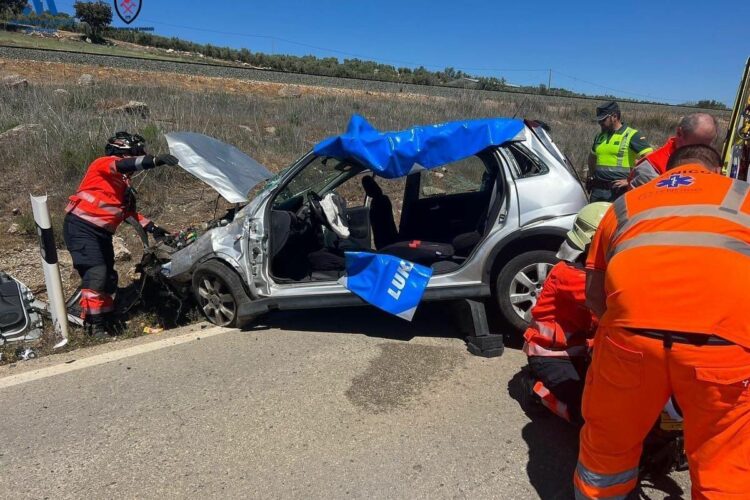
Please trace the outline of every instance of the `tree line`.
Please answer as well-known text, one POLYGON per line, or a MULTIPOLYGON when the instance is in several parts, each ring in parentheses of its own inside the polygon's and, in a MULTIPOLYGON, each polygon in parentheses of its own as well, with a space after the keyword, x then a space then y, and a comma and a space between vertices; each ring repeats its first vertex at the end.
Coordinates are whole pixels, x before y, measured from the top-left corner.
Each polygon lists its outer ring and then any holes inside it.
MULTIPOLYGON (((48 13, 21 15, 27 0, 0 0, 0 16, 11 18, 53 28, 59 28, 61 23, 68 29, 86 34, 94 43, 106 43, 105 37, 139 45, 183 52, 220 60, 242 63, 258 68, 331 77, 366 79, 409 84, 450 86, 497 91, 501 90, 570 97, 592 97, 587 95, 560 88, 548 88, 543 83, 536 86, 523 86, 511 85, 503 78, 479 76, 474 76, 451 67, 438 71, 432 71, 422 66, 416 68, 400 67, 356 58, 339 60, 335 57, 298 56, 252 52, 246 48, 238 49, 191 42, 174 37, 165 37, 142 31, 114 29, 110 27, 112 20, 112 11, 110 5, 101 1, 91 2, 78 1, 74 3, 75 18, 63 13, 53 16, 48 13)), ((712 100, 702 100, 688 105, 716 109, 726 109, 725 104, 712 100)), ((615 98, 606 94, 600 98, 615 98)))

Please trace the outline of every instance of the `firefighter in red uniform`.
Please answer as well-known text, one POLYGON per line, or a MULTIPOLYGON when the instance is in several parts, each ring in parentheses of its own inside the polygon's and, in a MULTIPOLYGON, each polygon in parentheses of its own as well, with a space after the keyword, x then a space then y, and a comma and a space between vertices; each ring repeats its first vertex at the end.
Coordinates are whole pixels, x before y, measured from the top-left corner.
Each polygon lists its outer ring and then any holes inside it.
POLYGON ((64 237, 67 248, 72 257, 74 267, 82 278, 81 309, 89 333, 97 337, 104 337, 113 332, 114 294, 117 288, 118 277, 114 267, 114 254, 112 238, 119 224, 129 217, 135 217, 144 229, 158 239, 162 238, 168 233, 136 211, 134 190, 130 186, 130 176, 135 172, 163 165, 178 165, 178 158, 168 154, 153 156, 145 153, 145 140, 140 135, 132 135, 126 132, 118 132, 105 145, 105 155, 91 163, 75 194, 69 198, 64 223, 64 237))
POLYGON ((589 244, 601 219, 611 204, 607 202, 595 202, 584 207, 577 216, 573 228, 568 234, 557 255, 562 261, 554 266, 546 280, 541 295, 531 312, 532 320, 524 335, 526 341, 523 350, 527 354, 532 377, 533 391, 550 410, 572 423, 581 424, 581 402, 589 353, 589 344, 595 333, 597 319, 585 305, 585 271, 584 266, 589 244))

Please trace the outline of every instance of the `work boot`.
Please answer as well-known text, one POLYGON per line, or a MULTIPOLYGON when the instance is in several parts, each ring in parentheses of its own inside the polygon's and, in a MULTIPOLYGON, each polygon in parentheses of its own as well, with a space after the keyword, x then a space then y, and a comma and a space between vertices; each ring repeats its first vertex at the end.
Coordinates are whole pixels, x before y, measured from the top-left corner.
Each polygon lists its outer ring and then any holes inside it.
POLYGON ((108 319, 105 325, 108 332, 110 336, 119 336, 124 334, 127 330, 127 324, 119 318, 113 317, 108 319))
POLYGON ((84 326, 86 333, 90 336, 96 339, 106 339, 111 338, 105 324, 101 322, 91 323, 86 322, 84 326))

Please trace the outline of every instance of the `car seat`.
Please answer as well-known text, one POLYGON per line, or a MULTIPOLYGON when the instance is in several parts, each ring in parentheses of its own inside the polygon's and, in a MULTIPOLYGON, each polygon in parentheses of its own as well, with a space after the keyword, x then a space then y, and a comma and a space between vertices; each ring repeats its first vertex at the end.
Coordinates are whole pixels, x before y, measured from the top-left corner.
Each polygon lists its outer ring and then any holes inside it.
POLYGON ((376 182, 372 176, 364 176, 361 181, 362 186, 366 194, 371 200, 369 214, 375 248, 380 249, 398 241, 398 231, 395 224, 390 198, 384 194, 381 188, 376 182))

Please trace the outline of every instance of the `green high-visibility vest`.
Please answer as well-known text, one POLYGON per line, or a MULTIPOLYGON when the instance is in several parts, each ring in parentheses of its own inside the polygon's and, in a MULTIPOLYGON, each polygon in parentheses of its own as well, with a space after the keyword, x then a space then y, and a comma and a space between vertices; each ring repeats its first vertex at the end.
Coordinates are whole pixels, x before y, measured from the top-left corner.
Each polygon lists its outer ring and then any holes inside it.
POLYGON ((626 126, 624 130, 614 133, 610 136, 605 132, 598 134, 595 139, 593 152, 596 156, 596 170, 603 170, 615 173, 627 175, 632 167, 635 166, 638 156, 630 147, 630 142, 632 138, 637 132, 637 130, 626 126))

